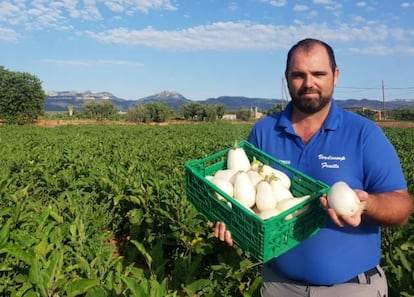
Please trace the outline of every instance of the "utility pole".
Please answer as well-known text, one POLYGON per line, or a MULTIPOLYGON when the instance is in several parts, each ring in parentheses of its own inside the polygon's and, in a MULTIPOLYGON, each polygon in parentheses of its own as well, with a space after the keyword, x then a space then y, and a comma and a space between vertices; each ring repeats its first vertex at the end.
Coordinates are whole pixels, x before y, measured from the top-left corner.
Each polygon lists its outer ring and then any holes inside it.
POLYGON ((282 78, 281 81, 281 86, 282 102, 282 107, 284 110, 285 106, 285 99, 286 101, 286 106, 289 100, 288 98, 289 94, 288 96, 288 91, 287 91, 284 78, 282 78))
POLYGON ((385 98, 384 83, 383 79, 382 81, 382 91, 383 107, 383 117, 385 121, 386 119, 386 113, 385 98))
POLYGON ((285 107, 284 104, 284 81, 282 77, 281 82, 281 93, 282 109, 286 108, 285 107))

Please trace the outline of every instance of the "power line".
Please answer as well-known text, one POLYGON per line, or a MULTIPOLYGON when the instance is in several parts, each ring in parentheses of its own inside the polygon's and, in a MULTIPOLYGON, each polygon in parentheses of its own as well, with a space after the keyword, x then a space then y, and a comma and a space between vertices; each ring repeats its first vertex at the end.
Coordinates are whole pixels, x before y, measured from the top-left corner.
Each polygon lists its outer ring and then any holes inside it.
MULTIPOLYGON (((346 89, 363 90, 381 90, 382 88, 382 86, 376 87, 358 87, 342 86, 338 86, 335 88, 340 89, 346 89)), ((386 89, 389 90, 414 90, 414 87, 388 87, 387 85, 386 89)))

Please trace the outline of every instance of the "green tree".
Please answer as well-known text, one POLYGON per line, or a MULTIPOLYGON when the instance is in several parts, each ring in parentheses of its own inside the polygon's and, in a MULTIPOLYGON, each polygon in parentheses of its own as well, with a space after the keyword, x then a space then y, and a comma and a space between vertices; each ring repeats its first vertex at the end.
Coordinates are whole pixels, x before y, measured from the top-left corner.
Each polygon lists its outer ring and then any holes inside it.
POLYGON ((238 119, 243 121, 247 121, 249 120, 251 116, 251 112, 250 109, 238 109, 236 113, 237 120, 238 119))
POLYGON ((164 122, 167 120, 171 119, 174 114, 174 110, 168 106, 165 102, 150 102, 152 103, 147 103, 143 105, 146 107, 149 112, 149 114, 151 121, 156 122, 164 122))
POLYGON ((414 109, 412 108, 406 108, 404 109, 396 109, 391 111, 390 113, 392 117, 396 120, 409 121, 413 121, 414 119, 414 109))
POLYGON ((374 120, 375 120, 375 118, 376 112, 372 110, 368 109, 363 109, 361 110, 357 110, 356 113, 361 115, 369 119, 374 120))
POLYGON ((111 100, 106 99, 101 102, 97 103, 95 102, 91 102, 87 103, 83 106, 82 111, 83 117, 100 120, 107 119, 118 112, 116 107, 111 100))
POLYGON ((268 109, 266 113, 267 113, 267 115, 273 114, 274 113, 279 112, 283 110, 283 105, 281 104, 275 104, 273 105, 268 109))
POLYGON ((186 120, 190 120, 199 119, 201 116, 200 112, 201 113, 202 113, 203 107, 200 102, 193 102, 186 104, 182 105, 181 110, 181 112, 183 116, 186 120))
POLYGON ((150 117, 149 110, 143 105, 135 105, 137 106, 130 107, 127 111, 127 119, 130 121, 141 123, 145 123, 150 121, 150 117))
POLYGON ((42 88, 40 80, 35 76, 26 72, 16 72, 10 71, 1 66, 0 67, 0 118, 8 123, 25 124, 33 122, 42 114, 46 97, 46 95, 42 88))
POLYGON ((217 117, 220 119, 222 119, 223 116, 226 112, 226 106, 223 104, 218 104, 216 105, 217 117))
POLYGON ((217 110, 216 106, 209 104, 208 104, 204 106, 203 120, 210 121, 215 121, 217 118, 217 110))

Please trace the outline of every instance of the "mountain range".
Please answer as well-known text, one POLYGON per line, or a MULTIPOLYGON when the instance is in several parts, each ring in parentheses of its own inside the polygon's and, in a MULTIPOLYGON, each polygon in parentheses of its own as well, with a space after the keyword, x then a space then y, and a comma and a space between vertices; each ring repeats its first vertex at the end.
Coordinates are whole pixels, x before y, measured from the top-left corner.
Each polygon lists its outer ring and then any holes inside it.
MULTIPOLYGON (((163 102, 178 112, 182 105, 197 102, 203 104, 225 104, 227 111, 231 111, 248 108, 256 108, 260 111, 266 111, 276 104, 287 104, 286 100, 279 99, 257 98, 238 96, 222 96, 215 98, 208 98, 204 100, 199 100, 195 101, 186 98, 178 92, 165 91, 136 100, 129 100, 120 98, 108 92, 95 92, 87 91, 83 92, 71 91, 48 91, 44 106, 46 112, 61 111, 67 111, 69 103, 73 105, 75 110, 81 110, 84 104, 94 102, 98 103, 104 100, 110 99, 117 108, 121 111, 125 111, 132 106, 154 102, 163 102)), ((414 108, 414 99, 399 99, 383 102, 379 100, 361 99, 349 99, 345 100, 337 100, 338 105, 348 109, 357 108, 365 108, 379 110, 387 109, 388 110, 406 108, 414 108)))

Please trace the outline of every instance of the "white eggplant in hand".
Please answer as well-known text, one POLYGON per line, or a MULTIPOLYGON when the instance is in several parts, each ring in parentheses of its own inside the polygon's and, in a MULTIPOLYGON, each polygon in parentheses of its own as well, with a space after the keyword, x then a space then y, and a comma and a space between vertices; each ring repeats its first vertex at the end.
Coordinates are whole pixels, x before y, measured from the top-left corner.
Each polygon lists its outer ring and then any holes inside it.
POLYGON ((233 148, 230 149, 227 155, 227 167, 228 169, 232 169, 238 171, 248 171, 250 168, 250 160, 249 160, 247 155, 243 148, 238 146, 236 142, 233 148))
POLYGON ((247 173, 247 172, 243 171, 239 171, 235 176, 234 180, 234 184, 233 197, 244 206, 248 208, 250 208, 254 206, 255 202, 255 196, 256 192, 255 188, 251 182, 247 173))
POLYGON ((258 183, 256 191, 256 206, 260 213, 261 212, 262 212, 269 209, 275 209, 278 202, 273 193, 272 188, 269 182, 265 180, 262 180, 262 181, 258 183))
POLYGON ((361 208, 361 204, 359 199, 354 191, 343 181, 339 181, 334 184, 330 189, 327 196, 329 206, 335 210, 336 214, 341 215, 346 215, 350 216, 354 215, 359 212, 361 208))

